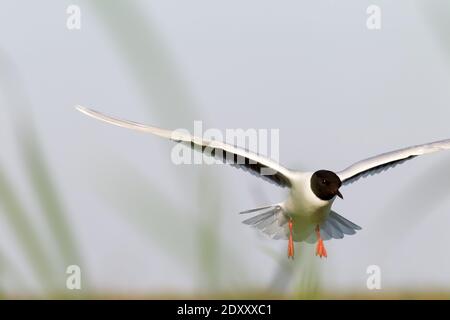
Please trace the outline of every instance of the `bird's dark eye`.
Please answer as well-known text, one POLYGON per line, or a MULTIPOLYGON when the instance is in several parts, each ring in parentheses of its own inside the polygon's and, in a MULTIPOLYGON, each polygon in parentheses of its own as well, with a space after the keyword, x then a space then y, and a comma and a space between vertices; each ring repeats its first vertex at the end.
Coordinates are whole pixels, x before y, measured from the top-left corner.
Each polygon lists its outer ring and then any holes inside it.
POLYGON ((324 178, 322 181, 323 184, 326 184, 327 182, 324 178))

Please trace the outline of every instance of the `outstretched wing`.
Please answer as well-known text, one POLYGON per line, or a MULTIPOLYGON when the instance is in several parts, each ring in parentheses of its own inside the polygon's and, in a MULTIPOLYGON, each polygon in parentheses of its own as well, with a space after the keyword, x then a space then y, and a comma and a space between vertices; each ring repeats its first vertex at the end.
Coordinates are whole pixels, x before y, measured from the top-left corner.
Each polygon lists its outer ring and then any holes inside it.
POLYGON ((399 164, 401 164, 418 156, 443 150, 450 149, 450 139, 419 145, 398 150, 386 153, 360 161, 352 165, 344 170, 337 173, 344 185, 352 183, 363 177, 365 177, 379 173, 394 167, 399 164))
POLYGON ((130 121, 114 118, 93 110, 80 106, 76 106, 76 109, 85 114, 99 120, 122 127, 153 134, 176 142, 185 144, 196 150, 219 159, 223 162, 242 169, 260 177, 267 181, 282 187, 291 187, 291 171, 281 166, 277 163, 267 158, 222 142, 213 140, 207 140, 197 137, 175 130, 169 130, 153 127, 130 121))

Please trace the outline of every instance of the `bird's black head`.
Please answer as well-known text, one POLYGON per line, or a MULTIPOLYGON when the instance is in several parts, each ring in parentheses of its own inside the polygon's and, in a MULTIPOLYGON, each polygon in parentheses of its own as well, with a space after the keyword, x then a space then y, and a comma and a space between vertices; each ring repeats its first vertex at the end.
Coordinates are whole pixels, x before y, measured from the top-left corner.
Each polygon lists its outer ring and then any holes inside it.
POLYGON ((340 179, 334 172, 326 170, 319 170, 314 173, 311 178, 311 188, 315 195, 322 200, 326 201, 330 200, 337 195, 338 196, 343 199, 343 197, 339 190, 342 184, 340 179))

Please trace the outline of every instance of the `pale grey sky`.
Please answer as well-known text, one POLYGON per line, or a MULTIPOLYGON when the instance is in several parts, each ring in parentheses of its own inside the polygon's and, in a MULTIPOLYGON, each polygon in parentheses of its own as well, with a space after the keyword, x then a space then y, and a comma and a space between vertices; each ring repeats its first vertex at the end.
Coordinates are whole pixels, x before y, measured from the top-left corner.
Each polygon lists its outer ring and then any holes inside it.
MULTIPOLYGON (((119 49, 99 9, 88 1, 3 1, 0 7, 0 51, 13 64, 26 92, 41 140, 89 268, 91 287, 129 292, 189 291, 198 289, 198 279, 133 223, 107 200, 102 189, 110 183, 104 177, 113 156, 129 164, 170 199, 171 205, 194 213, 208 200, 197 194, 191 184, 206 172, 221 194, 220 218, 216 230, 247 274, 244 285, 231 271, 225 278, 232 280, 223 287, 232 290, 235 286, 266 287, 271 280, 276 264, 267 249, 285 255, 286 243, 267 240, 243 224, 236 212, 283 199, 285 192, 254 177, 228 167, 207 168, 184 166, 176 167, 170 163, 170 144, 155 138, 94 122, 73 110, 72 105, 81 104, 118 116, 163 127, 192 129, 193 120, 202 120, 205 126, 216 128, 280 128, 280 162, 290 168, 338 170, 360 159, 393 149, 450 137, 448 121, 450 114, 450 53, 446 45, 434 13, 448 7, 445 1, 211 1, 201 0, 183 1, 166 0, 162 1, 132 1, 149 24, 157 30, 158 38, 170 54, 168 61, 172 61, 197 109, 180 116, 181 105, 171 111, 170 106, 150 105, 127 61, 127 50, 119 49), (82 13, 82 28, 78 31, 67 31, 65 10, 69 4, 79 5, 82 13), (366 28, 366 7, 375 3, 382 8, 382 30, 371 31, 366 28)), ((335 210, 364 228, 358 234, 326 243, 330 258, 317 262, 324 277, 322 284, 326 290, 365 290, 366 266, 373 264, 381 266, 384 291, 407 287, 415 289, 450 288, 450 256, 445 245, 449 242, 450 202, 446 190, 450 190, 449 171, 441 176, 432 170, 450 165, 450 154, 442 153, 416 159, 384 174, 360 181, 342 190, 346 200, 335 201, 335 210)), ((24 203, 33 208, 33 200, 27 200, 27 186, 20 168, 8 122, 11 116, 3 90, 0 97, 0 138, 3 148, 1 161, 24 191, 24 203)), ((27 268, 5 225, 0 218, 0 247, 17 261, 25 273, 27 268)), ((196 246, 190 239, 178 239, 179 246, 196 246)), ((133 25, 134 21, 117 21, 126 25, 133 25)), ((17 290, 16 284, 10 279, 9 286, 17 290)), ((149 95, 161 89, 148 88, 149 95)), ((167 233, 172 231, 167 220, 167 233)))

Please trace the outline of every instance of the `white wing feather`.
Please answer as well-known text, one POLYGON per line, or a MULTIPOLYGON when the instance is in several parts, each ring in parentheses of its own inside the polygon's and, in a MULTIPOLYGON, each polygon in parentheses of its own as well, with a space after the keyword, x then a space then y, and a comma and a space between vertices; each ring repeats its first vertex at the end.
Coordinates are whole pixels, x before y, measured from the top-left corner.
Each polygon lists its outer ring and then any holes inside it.
POLYGON ((337 173, 344 185, 352 183, 361 178, 381 172, 393 167, 406 161, 414 158, 417 156, 436 152, 444 150, 450 149, 450 139, 419 145, 398 150, 386 153, 360 161, 337 173))
POLYGON ((269 181, 283 187, 291 187, 292 172, 270 159, 219 141, 207 140, 175 130, 168 130, 150 126, 131 121, 114 118, 93 110, 80 106, 75 106, 76 109, 85 114, 96 119, 118 126, 130 129, 153 134, 157 136, 179 142, 191 144, 201 147, 202 152, 207 148, 210 150, 219 150, 232 155, 236 155, 232 158, 234 159, 238 156, 244 159, 244 163, 230 163, 233 165, 244 169, 254 174, 257 174, 269 181), (261 168, 268 168, 267 172, 261 173, 261 168))

